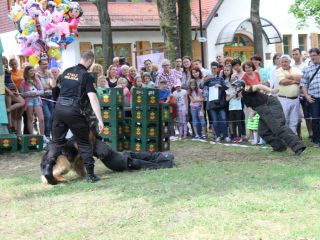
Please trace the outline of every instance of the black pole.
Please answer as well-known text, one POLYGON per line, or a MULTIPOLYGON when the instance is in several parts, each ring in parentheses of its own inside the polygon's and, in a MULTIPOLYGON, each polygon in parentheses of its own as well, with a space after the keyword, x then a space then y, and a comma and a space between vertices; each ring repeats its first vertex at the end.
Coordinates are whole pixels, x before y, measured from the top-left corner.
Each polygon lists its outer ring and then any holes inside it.
MULTIPOLYGON (((199 7, 200 23, 200 35, 201 39, 203 37, 203 33, 202 18, 202 11, 201 0, 199 0, 199 7)), ((201 45, 201 58, 203 66, 204 67, 205 67, 204 58, 204 48, 202 40, 200 43, 201 45)))

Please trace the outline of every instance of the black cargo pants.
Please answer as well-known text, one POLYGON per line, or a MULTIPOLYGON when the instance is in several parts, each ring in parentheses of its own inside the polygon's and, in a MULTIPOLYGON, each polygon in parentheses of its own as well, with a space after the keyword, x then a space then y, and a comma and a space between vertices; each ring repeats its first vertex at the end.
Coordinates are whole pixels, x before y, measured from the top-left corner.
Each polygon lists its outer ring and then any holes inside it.
POLYGON ((68 131, 70 129, 77 144, 82 158, 85 166, 87 170, 88 175, 93 174, 94 166, 93 152, 93 148, 89 141, 89 126, 87 121, 85 117, 80 112, 80 108, 79 104, 75 101, 71 104, 62 104, 58 102, 55 108, 54 112, 52 129, 53 137, 53 141, 55 146, 55 150, 50 155, 50 159, 55 159, 60 153, 63 147, 66 142, 65 138, 68 131))
POLYGON ((270 96, 269 95, 267 104, 265 104, 255 108, 254 110, 257 111, 260 116, 259 124, 258 133, 266 142, 272 146, 273 150, 280 151, 286 148, 286 146, 290 147, 294 152, 300 149, 306 147, 304 143, 300 140, 298 136, 294 134, 290 128, 285 125, 285 118, 282 107, 279 101, 276 97, 270 96))

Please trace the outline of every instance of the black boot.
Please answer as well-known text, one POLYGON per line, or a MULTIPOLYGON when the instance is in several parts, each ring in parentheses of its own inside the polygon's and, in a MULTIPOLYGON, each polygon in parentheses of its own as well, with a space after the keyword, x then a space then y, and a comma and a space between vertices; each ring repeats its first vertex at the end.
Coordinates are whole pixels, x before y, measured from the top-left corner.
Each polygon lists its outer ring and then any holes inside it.
POLYGON ((44 175, 47 180, 48 184, 52 185, 56 185, 58 183, 54 177, 53 174, 53 167, 55 163, 54 161, 50 161, 45 165, 44 170, 44 175))
POLYGON ((88 166, 86 166, 87 173, 87 177, 86 178, 87 182, 93 183, 98 181, 102 179, 101 178, 95 175, 94 172, 94 166, 92 165, 88 166))

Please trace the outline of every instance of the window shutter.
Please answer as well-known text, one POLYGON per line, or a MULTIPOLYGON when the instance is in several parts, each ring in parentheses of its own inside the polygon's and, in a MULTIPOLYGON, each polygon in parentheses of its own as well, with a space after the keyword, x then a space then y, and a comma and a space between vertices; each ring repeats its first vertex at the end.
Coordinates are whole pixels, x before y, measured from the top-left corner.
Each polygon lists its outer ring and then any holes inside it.
POLYGON ((310 34, 311 42, 311 48, 317 48, 319 47, 318 40, 318 33, 312 33, 310 34))
POLYGON ((80 54, 83 52, 87 51, 91 51, 92 50, 92 46, 91 42, 80 42, 80 54))
POLYGON ((283 48, 282 43, 276 43, 275 46, 276 52, 279 53, 283 53, 283 48))

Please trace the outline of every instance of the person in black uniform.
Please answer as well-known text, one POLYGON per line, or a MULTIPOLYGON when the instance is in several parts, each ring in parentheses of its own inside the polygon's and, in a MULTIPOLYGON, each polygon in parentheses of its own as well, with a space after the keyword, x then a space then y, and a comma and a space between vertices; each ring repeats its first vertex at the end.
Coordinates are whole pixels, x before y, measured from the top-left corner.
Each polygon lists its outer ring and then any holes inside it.
POLYGON ((88 52, 83 52, 81 55, 80 63, 73 67, 66 69, 61 76, 60 91, 55 108, 53 116, 53 150, 49 151, 47 163, 44 170, 44 175, 48 182, 48 183, 53 185, 57 183, 52 173, 56 158, 60 154, 63 147, 66 142, 65 138, 68 130, 70 129, 74 136, 78 145, 87 173, 87 182, 95 182, 101 179, 94 174, 94 169, 93 148, 89 141, 89 123, 86 114, 91 105, 92 109, 96 116, 98 121, 98 126, 100 133, 104 128, 100 110, 100 106, 94 85, 94 78, 88 72, 88 70, 94 62, 94 54, 90 51, 88 52))
POLYGON ((276 97, 270 95, 270 96, 260 92, 260 90, 273 93, 278 90, 271 89, 268 87, 260 84, 251 86, 246 85, 243 80, 237 80, 231 85, 236 88, 237 94, 241 94, 244 104, 248 107, 250 107, 260 115, 258 134, 269 144, 270 144, 274 151, 279 152, 285 151, 288 145, 295 153, 295 155, 300 155, 306 148, 306 146, 292 130, 285 125, 285 118, 282 107, 279 101, 276 97))

